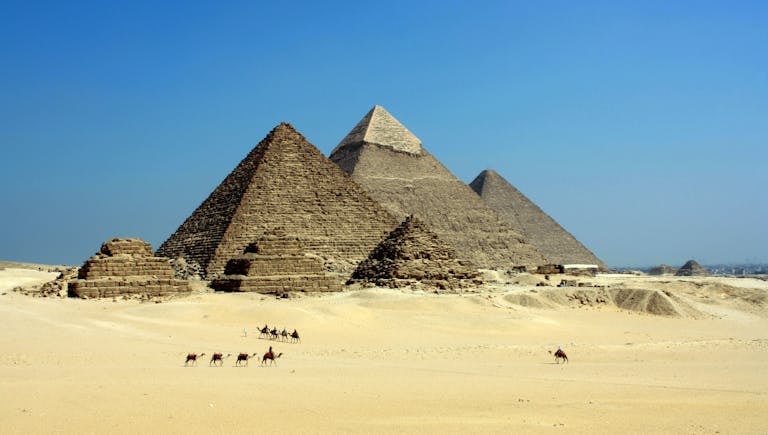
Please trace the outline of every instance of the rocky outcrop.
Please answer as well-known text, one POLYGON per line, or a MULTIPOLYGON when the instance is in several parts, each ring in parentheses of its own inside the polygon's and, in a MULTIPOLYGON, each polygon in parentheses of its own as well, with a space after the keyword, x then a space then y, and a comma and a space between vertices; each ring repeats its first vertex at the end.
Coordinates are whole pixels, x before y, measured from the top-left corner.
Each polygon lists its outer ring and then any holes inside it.
POLYGON ((457 259, 455 251, 443 241, 422 222, 413 216, 408 216, 405 221, 387 236, 357 268, 352 275, 351 282, 366 282, 389 287, 403 287, 417 282, 444 289, 451 289, 472 286, 481 284, 477 268, 470 262, 457 259))
POLYGON ((286 235, 282 229, 276 229, 262 236, 257 242, 249 244, 245 249, 244 253, 228 260, 223 277, 213 280, 210 286, 219 291, 257 292, 282 295, 294 292, 330 292, 342 290, 341 281, 335 276, 325 273, 321 259, 305 252, 298 237, 286 235))
POLYGON ((70 281, 68 285, 68 295, 83 298, 96 298, 132 295, 141 295, 150 297, 188 294, 190 290, 187 282, 174 279, 174 272, 167 258, 153 256, 151 246, 142 240, 134 238, 116 238, 102 244, 100 251, 85 262, 78 272, 78 279, 70 281))

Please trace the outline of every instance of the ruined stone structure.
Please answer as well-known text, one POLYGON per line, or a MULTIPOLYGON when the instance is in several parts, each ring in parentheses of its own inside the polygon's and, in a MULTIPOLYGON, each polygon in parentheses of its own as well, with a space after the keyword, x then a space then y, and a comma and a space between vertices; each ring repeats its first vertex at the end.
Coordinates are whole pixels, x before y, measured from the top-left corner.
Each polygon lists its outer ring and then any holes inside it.
POLYGON ((535 267, 546 262, 542 255, 506 222, 482 201, 471 189, 452 174, 422 146, 420 140, 380 106, 375 106, 352 130, 333 151, 330 158, 344 170, 376 200, 400 220, 413 213, 443 240, 456 250, 459 256, 485 268, 511 268, 515 266, 535 267))
POLYGON ((688 260, 675 274, 675 276, 709 276, 710 272, 706 269, 693 260, 688 260))
POLYGON ((421 221, 411 215, 406 218, 404 222, 389 234, 372 252, 367 259, 359 264, 350 281, 355 282, 361 281, 373 283, 380 286, 401 287, 411 284, 416 281, 445 289, 457 288, 480 284, 479 272, 475 266, 469 262, 457 259, 455 251, 444 242, 421 221))
POLYGON ((321 256, 327 265, 355 263, 363 259, 383 237, 397 225, 397 220, 372 199, 342 171, 290 125, 283 123, 273 129, 241 162, 158 250, 156 254, 174 258, 181 256, 202 266, 210 279, 224 272, 228 260, 244 252, 245 247, 276 227, 282 227, 288 235, 295 236, 307 252, 321 256))
POLYGON ((215 290, 283 294, 291 292, 322 292, 342 290, 342 282, 339 278, 325 273, 322 260, 316 256, 305 254, 298 237, 289 237, 280 228, 267 233, 256 242, 248 245, 244 253, 233 258, 228 261, 222 278, 212 281, 211 285, 215 290))
POLYGON ((116 238, 102 244, 100 251, 85 262, 78 272, 78 279, 70 281, 68 285, 68 292, 70 296, 93 298, 133 295, 158 296, 166 296, 190 293, 188 282, 174 279, 174 272, 167 258, 153 256, 151 246, 142 240, 134 238, 116 238))
POLYGON ((470 187, 481 197, 484 202, 509 222, 512 227, 521 234, 542 253, 549 263, 562 265, 569 264, 593 264, 602 270, 608 270, 607 266, 572 235, 505 179, 493 170, 484 170, 470 183, 470 187))

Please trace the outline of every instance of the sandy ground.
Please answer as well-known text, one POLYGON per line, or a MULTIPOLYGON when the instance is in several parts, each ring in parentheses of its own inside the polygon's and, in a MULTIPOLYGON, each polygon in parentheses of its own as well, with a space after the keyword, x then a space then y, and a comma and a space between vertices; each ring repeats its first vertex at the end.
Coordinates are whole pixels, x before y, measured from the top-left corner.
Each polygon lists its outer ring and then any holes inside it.
POLYGON ((602 285, 666 289, 703 315, 658 316, 608 305, 549 305, 538 307, 510 303, 510 294, 538 295, 532 277, 465 295, 443 295, 407 290, 362 289, 336 294, 282 300, 255 294, 199 294, 162 303, 29 297, 10 291, 11 287, 50 280, 55 274, 19 269, 0 270, 0 315, 4 321, 0 339, 0 433, 519 433, 767 433, 768 425, 768 316, 759 296, 768 292, 765 281, 749 279, 694 279, 609 276, 587 279, 602 285), (183 366, 187 352, 258 353, 247 367, 236 367, 233 356, 220 367, 209 367, 207 355, 193 367, 183 366), (260 338, 256 328, 266 324, 301 332, 299 345, 260 338), (283 354, 273 366, 262 366, 259 357, 270 345, 283 354), (548 353, 559 345, 569 354, 569 364, 557 364, 548 353))

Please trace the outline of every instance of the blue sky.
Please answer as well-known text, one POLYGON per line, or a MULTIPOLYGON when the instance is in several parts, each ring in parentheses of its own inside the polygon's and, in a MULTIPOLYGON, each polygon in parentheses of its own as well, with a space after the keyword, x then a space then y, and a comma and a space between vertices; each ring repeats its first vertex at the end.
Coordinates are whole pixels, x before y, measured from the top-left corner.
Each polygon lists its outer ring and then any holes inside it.
POLYGON ((768 261, 768 1, 452 2, 252 2, 24 2, 4 2, 0 35, 0 126, 2 210, 0 214, 0 259, 78 265, 110 237, 141 237, 156 247, 169 236, 231 170, 278 122, 289 121, 326 155, 375 103, 382 105, 423 141, 425 147, 459 178, 468 183, 484 168, 495 169, 611 266, 652 265, 662 263, 768 261))

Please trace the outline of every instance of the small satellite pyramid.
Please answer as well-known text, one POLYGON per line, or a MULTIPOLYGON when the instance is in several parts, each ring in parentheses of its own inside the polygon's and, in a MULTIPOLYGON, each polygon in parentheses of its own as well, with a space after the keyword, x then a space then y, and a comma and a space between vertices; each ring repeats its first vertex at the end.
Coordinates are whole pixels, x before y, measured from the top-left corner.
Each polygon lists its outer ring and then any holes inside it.
POLYGON ((474 265, 469 262, 458 259, 454 250, 443 241, 423 223, 413 216, 408 216, 403 223, 382 240, 366 259, 359 263, 357 269, 352 273, 351 281, 367 281, 381 286, 398 287, 406 286, 416 281, 445 288, 456 288, 479 284, 479 272, 474 265))
POLYGON ((334 263, 357 262, 365 258, 381 239, 397 226, 397 220, 372 199, 341 170, 289 124, 281 123, 270 132, 237 166, 177 230, 157 251, 158 255, 174 258, 181 256, 199 263, 210 278, 223 273, 228 260, 243 253, 247 246, 275 228, 280 228, 287 234, 296 238, 308 253, 318 255, 327 262, 334 263))
POLYGON ((711 275, 711 273, 694 260, 688 260, 683 266, 679 268, 675 274, 675 276, 707 276, 711 275))
POLYGON ((483 170, 469 185, 485 202, 489 206, 509 221, 513 228, 523 234, 529 242, 536 246, 550 264, 585 264, 596 265, 603 270, 607 270, 607 266, 560 225, 494 170, 483 170))
POLYGON ((330 158, 391 213, 401 220, 410 215, 415 215, 443 240, 453 247, 459 256, 483 268, 533 267, 546 263, 544 257, 503 219, 489 207, 465 184, 458 179, 423 147, 420 140, 382 107, 377 105, 369 111, 332 152, 330 158))

